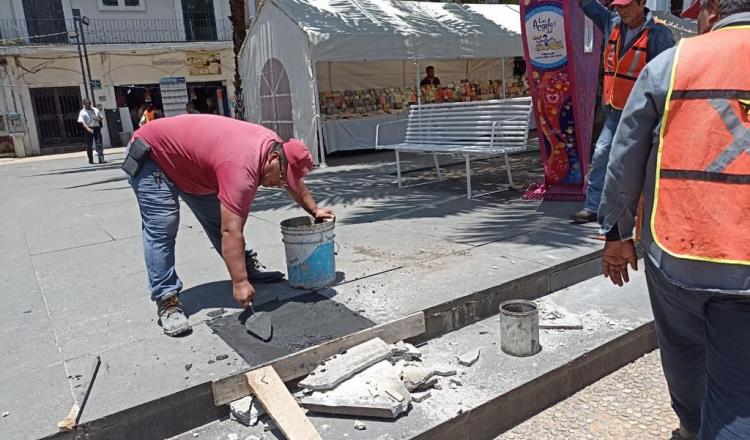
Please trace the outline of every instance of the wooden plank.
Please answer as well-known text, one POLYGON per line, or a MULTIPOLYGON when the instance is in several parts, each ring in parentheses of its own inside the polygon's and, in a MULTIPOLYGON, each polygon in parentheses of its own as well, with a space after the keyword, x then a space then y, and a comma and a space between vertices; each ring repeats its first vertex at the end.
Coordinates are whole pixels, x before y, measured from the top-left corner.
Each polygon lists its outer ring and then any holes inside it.
POLYGON ((304 379, 300 382, 300 386, 306 388, 316 390, 328 390, 333 388, 345 380, 357 373, 385 359, 391 354, 387 344, 381 338, 375 338, 350 348, 347 352, 327 361, 325 365, 317 368, 304 379))
MULTIPOLYGON (((316 368, 321 361, 333 355, 373 338, 378 337, 388 343, 393 343, 418 336, 426 331, 425 318, 422 311, 402 318, 382 324, 308 348, 271 362, 278 374, 285 382, 300 378, 308 374, 316 368)), ((246 371, 213 382, 214 403, 218 406, 227 404, 251 394, 245 378, 246 371)))
POLYGON ((289 392, 284 383, 272 366, 268 366, 247 373, 246 375, 249 387, 266 411, 275 422, 286 438, 293 440, 322 440, 322 438, 289 392))

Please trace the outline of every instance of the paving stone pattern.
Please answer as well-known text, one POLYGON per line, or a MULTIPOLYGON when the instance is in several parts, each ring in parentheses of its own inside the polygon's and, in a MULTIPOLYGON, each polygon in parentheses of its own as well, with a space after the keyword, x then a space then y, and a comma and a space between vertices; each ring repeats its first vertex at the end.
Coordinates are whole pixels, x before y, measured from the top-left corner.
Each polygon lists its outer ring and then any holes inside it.
POLYGON ((662 373, 659 351, 656 350, 606 377, 576 394, 539 414, 500 436, 495 440, 596 439, 642 439, 681 440, 680 436, 674 432, 678 426, 678 420, 671 408, 665 380, 662 373))

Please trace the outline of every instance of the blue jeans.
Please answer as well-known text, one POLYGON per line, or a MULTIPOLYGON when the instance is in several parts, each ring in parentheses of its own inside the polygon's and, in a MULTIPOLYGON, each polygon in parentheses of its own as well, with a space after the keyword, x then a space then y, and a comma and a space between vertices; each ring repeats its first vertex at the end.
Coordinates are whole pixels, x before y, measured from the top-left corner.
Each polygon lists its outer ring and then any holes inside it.
POLYGON ((136 177, 129 177, 129 183, 133 187, 141 213, 143 246, 148 278, 148 282, 152 300, 156 301, 180 292, 183 286, 176 272, 175 265, 175 244, 179 224, 180 210, 178 196, 182 198, 198 219, 217 252, 221 255, 221 226, 220 203, 216 195, 197 196, 181 192, 165 174, 156 163, 148 159, 136 177))
POLYGON ((722 439, 750 439, 750 342, 750 296, 728 295, 688 289, 675 285, 665 278, 662 272, 646 257, 646 274, 663 366, 674 410, 683 425, 692 432, 699 433, 700 438, 705 440, 722 439))
POLYGON ((612 143, 614 136, 622 114, 620 111, 609 109, 604 125, 596 144, 594 153, 591 164, 591 170, 589 174, 585 205, 584 208, 591 213, 597 214, 602 195, 612 143))

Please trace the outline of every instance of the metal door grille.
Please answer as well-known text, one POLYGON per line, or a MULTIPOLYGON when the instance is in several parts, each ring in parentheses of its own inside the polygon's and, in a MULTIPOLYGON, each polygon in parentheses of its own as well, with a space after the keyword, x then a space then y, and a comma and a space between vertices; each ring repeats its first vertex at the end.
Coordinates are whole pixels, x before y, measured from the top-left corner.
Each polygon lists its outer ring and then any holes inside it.
POLYGON ((76 87, 62 87, 58 88, 32 88, 30 92, 38 133, 40 148, 69 145, 84 142, 84 137, 83 129, 77 121, 78 115, 82 107, 81 102, 80 89, 76 87))

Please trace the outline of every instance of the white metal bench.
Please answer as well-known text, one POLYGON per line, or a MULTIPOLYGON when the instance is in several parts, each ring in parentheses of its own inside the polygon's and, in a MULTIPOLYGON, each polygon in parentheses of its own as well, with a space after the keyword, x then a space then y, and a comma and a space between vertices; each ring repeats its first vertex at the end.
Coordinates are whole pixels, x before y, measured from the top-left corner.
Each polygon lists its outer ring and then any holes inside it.
POLYGON ((508 154, 526 151, 532 112, 531 97, 498 100, 417 105, 411 105, 408 119, 379 124, 376 129, 376 149, 391 149, 395 151, 396 159, 397 180, 399 187, 403 187, 402 182, 400 156, 400 152, 432 153, 438 178, 443 179, 437 155, 442 154, 464 156, 466 165, 467 197, 472 199, 471 178, 471 156, 488 157, 504 155, 509 186, 514 187, 508 154), (405 142, 399 144, 387 145, 378 145, 381 125, 405 122, 407 123, 405 142))

